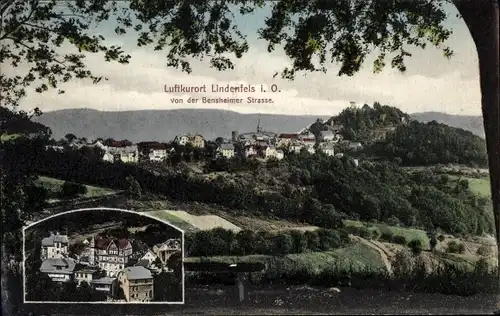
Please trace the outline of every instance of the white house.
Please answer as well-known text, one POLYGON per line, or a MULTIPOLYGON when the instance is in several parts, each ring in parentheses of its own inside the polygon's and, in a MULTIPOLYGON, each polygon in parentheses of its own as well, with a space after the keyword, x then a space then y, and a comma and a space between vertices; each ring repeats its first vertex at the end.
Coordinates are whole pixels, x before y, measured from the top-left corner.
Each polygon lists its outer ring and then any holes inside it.
POLYGON ((276 157, 278 160, 282 160, 284 158, 284 154, 283 150, 279 149, 277 150, 276 151, 276 157))
POLYGON ((334 146, 330 144, 326 143, 321 143, 319 146, 319 150, 328 156, 334 156, 335 154, 334 146))
POLYGON ((258 153, 254 146, 249 146, 245 148, 245 156, 248 157, 257 155, 258 153))
POLYGON ((115 278, 103 277, 105 278, 93 279, 91 282, 91 284, 95 290, 103 292, 107 294, 111 294, 115 291, 113 291, 117 279, 115 278))
POLYGON ((359 150, 363 148, 362 144, 359 142, 350 142, 348 146, 349 148, 350 149, 355 150, 359 150))
POLYGON ((67 235, 60 235, 58 231, 56 234, 51 233, 49 237, 43 238, 41 244, 41 259, 43 260, 51 258, 62 258, 68 256, 68 239, 67 235))
POLYGON ((282 148, 286 147, 294 140, 298 138, 298 134, 293 134, 287 133, 285 134, 280 134, 276 140, 276 147, 278 148, 282 148))
POLYGON ((104 162, 105 161, 110 162, 114 162, 114 156, 113 154, 109 152, 105 152, 102 158, 104 162))
POLYGON ((121 161, 125 163, 137 163, 139 159, 139 153, 138 148, 135 144, 131 146, 117 147, 108 146, 106 151, 103 157, 103 160, 112 162, 117 161, 121 161))
POLYGON ((79 285, 83 282, 87 282, 90 286, 93 279, 97 271, 98 270, 90 269, 81 269, 83 270, 79 270, 75 271, 74 276, 76 282, 77 280, 78 285, 79 285))
POLYGON ((164 161, 168 156, 167 149, 165 148, 152 148, 151 150, 150 148, 149 159, 151 161, 164 161))
POLYGON ((304 145, 301 144, 297 142, 292 142, 289 147, 290 152, 293 152, 299 154, 297 153, 301 153, 300 152, 304 146, 304 145))
POLYGON ((190 141, 190 137, 188 135, 182 134, 183 135, 179 135, 174 138, 174 142, 178 144, 179 145, 183 146, 187 145, 190 141))
POLYGON ((222 144, 217 148, 217 152, 219 155, 228 159, 232 158, 235 154, 234 149, 234 145, 232 144, 222 144))
POLYGON ((139 262, 140 261, 143 260, 147 260, 149 263, 150 266, 157 258, 158 257, 153 251, 149 250, 140 258, 139 262))
POLYGON ((73 259, 69 258, 48 258, 43 261, 40 268, 40 272, 47 274, 54 282, 66 282, 70 281, 73 277, 74 270, 76 265, 76 263, 73 259))
POLYGON ((98 141, 97 141, 92 145, 95 147, 101 148, 102 150, 106 151, 108 147, 103 144, 102 142, 98 141))
POLYGON ((267 146, 264 151, 264 154, 265 158, 275 158, 276 156, 276 148, 273 146, 267 146))
POLYGON ((320 140, 320 141, 325 142, 330 142, 335 140, 336 138, 335 134, 331 131, 321 131, 319 136, 320 140))
POLYGON ((307 147, 307 152, 311 154, 315 154, 316 150, 312 147, 307 147))

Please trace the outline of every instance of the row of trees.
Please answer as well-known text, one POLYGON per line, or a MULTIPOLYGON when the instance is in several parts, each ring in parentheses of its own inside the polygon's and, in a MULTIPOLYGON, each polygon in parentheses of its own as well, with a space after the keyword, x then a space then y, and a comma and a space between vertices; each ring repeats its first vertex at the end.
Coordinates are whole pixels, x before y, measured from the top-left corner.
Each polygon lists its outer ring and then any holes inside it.
POLYGON ((208 231, 201 231, 186 235, 186 253, 190 256, 202 257, 217 256, 236 256, 260 254, 271 255, 284 255, 292 253, 302 253, 308 251, 326 251, 341 247, 345 245, 349 242, 349 238, 346 232, 336 230, 322 229, 315 231, 309 231, 303 232, 294 230, 275 233, 263 232, 256 232, 248 230, 243 230, 237 233, 221 228, 216 228, 208 231))

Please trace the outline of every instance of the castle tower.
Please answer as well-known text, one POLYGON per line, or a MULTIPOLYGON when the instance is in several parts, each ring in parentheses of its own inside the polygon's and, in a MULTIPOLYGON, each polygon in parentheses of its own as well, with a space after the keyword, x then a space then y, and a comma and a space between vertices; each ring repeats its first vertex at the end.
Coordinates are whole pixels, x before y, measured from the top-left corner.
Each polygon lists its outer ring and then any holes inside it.
POLYGON ((257 129, 257 133, 261 133, 262 131, 262 129, 260 125, 260 116, 258 119, 257 129))
POLYGON ((238 140, 238 131, 232 131, 232 140, 233 142, 237 142, 238 140))

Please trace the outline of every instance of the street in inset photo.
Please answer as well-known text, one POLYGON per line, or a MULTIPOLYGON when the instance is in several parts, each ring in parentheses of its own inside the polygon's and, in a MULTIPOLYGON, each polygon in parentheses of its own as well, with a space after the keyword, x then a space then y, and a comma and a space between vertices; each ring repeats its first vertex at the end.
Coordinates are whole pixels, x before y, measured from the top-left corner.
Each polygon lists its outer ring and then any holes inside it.
POLYGON ((184 232, 172 225, 136 212, 112 209, 87 209, 66 212, 45 219, 24 228, 24 263, 25 303, 61 303, 65 302, 84 303, 151 303, 184 304, 183 244, 184 232))

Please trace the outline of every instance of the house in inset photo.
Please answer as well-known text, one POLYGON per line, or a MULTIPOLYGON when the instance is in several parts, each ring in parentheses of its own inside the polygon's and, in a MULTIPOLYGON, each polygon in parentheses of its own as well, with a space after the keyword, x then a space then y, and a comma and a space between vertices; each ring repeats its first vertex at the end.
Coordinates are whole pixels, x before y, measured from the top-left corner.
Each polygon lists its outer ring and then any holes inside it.
POLYGON ((67 302, 90 303, 94 302, 127 303, 159 303, 182 304, 184 300, 183 241, 184 235, 183 231, 172 225, 140 213, 122 210, 100 208, 70 211, 52 216, 24 228, 25 302, 67 302))
POLYGON ((151 271, 147 269, 142 266, 131 266, 133 267, 128 267, 120 271, 117 278, 124 298, 127 302, 148 302, 154 299, 153 293, 154 289, 154 280, 151 271))

